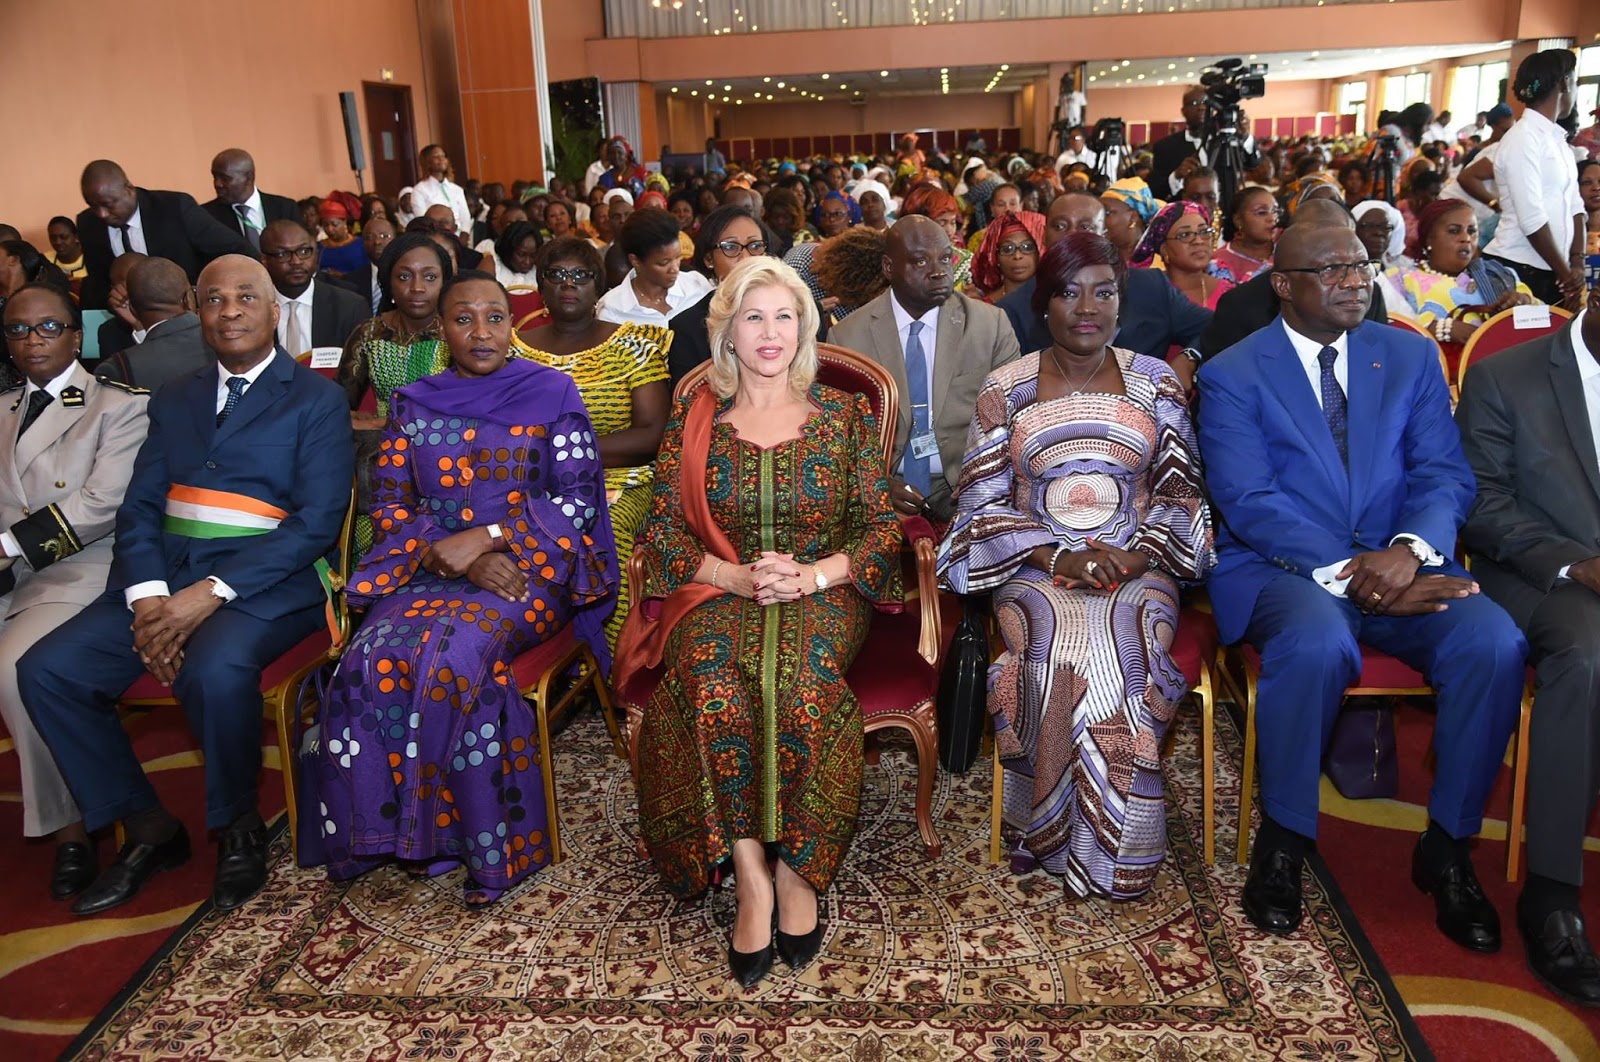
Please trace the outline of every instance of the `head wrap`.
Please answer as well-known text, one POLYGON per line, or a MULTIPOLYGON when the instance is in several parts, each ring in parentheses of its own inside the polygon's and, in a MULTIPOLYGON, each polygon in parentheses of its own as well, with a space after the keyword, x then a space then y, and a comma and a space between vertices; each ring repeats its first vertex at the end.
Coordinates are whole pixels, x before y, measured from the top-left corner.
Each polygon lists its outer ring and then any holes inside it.
POLYGON ((655 189, 665 194, 671 192, 671 182, 664 173, 654 172, 647 176, 644 183, 647 189, 655 189))
POLYGON ((812 221, 820 231, 822 206, 830 200, 836 200, 844 203, 849 212, 851 226, 860 224, 862 220, 861 210, 856 200, 850 196, 838 191, 830 190, 821 197, 817 207, 812 210, 812 221))
POLYGON ((1006 163, 1006 171, 1009 176, 1014 178, 1023 173, 1027 172, 1029 168, 1027 161, 1019 155, 1015 155, 1006 163))
MULTIPOLYGON (((1406 247, 1406 251, 1420 266, 1426 259, 1430 232, 1445 214, 1462 208, 1471 209, 1470 205, 1463 200, 1451 198, 1439 198, 1424 208, 1417 217, 1416 238, 1406 247)), ((1402 223, 1399 231, 1403 235, 1406 229, 1402 223)))
POLYGON ((606 152, 612 144, 620 143, 625 148, 627 161, 631 163, 634 161, 634 152, 626 138, 620 135, 616 135, 609 138, 606 142, 606 152))
POLYGON ((611 189, 605 193, 602 202, 607 204, 614 199, 623 199, 631 205, 635 202, 633 196, 629 190, 620 187, 611 189))
POLYGON ((319 207, 319 218, 336 218, 348 220, 350 215, 343 203, 336 199, 330 197, 323 200, 319 207))
POLYGON ((777 171, 780 176, 797 172, 797 168, 794 162, 786 160, 778 166, 777 171))
POLYGON ((1156 213, 1127 263, 1130 268, 1149 267, 1171 231, 1186 214, 1193 214, 1209 224, 1210 218, 1206 208, 1197 202, 1186 200, 1169 202, 1156 213))
POLYGON ((1405 249, 1406 229, 1404 218, 1399 209, 1386 201, 1373 199, 1361 202, 1353 209, 1352 214, 1358 225, 1365 215, 1374 209, 1379 209, 1385 214, 1391 226, 1389 242, 1384 252, 1384 257, 1390 259, 1397 258, 1403 254, 1405 249))
POLYGON ((406 186, 401 189, 397 195, 396 200, 397 207, 396 212, 399 227, 403 227, 416 217, 415 213, 405 208, 404 203, 414 190, 413 186, 406 186))
POLYGON ((986 292, 998 289, 1004 281, 998 265, 999 248, 1008 234, 1020 231, 1032 239, 1037 250, 1042 254, 1046 219, 1041 213, 1028 211, 1016 211, 1001 217, 988 226, 972 266, 972 276, 979 289, 986 292))
POLYGON ((879 181, 871 178, 867 178, 855 183, 850 190, 851 197, 858 203, 867 192, 874 192, 879 195, 884 204, 886 212, 886 217, 892 220, 894 216, 895 205, 888 187, 879 181))
POLYGON ((1322 171, 1315 171, 1293 181, 1286 186, 1286 207, 1290 220, 1298 209, 1318 188, 1326 186, 1334 189, 1338 201, 1343 202, 1342 189, 1334 177, 1322 171))
POLYGON ((1148 225, 1162 207, 1166 205, 1163 201, 1155 198, 1146 182, 1142 178, 1128 177, 1113 183, 1101 194, 1101 198, 1115 198, 1123 202, 1138 215, 1144 224, 1148 225))
POLYGON ((652 208, 667 209, 668 202, 666 196, 659 191, 652 189, 642 194, 638 199, 636 205, 639 209, 652 208))

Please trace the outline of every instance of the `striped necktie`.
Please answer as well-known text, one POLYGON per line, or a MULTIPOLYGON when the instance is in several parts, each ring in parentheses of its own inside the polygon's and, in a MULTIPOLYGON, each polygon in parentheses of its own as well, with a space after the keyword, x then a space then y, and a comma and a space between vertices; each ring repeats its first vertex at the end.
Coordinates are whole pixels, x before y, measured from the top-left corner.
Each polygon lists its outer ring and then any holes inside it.
POLYGON ((233 209, 239 219, 242 231, 253 247, 259 252, 260 246, 260 234, 250 216, 248 206, 243 203, 234 203, 233 209))
POLYGON ((234 411, 248 383, 247 377, 235 375, 227 378, 225 384, 229 392, 222 410, 217 414, 216 423, 219 428, 234 411))

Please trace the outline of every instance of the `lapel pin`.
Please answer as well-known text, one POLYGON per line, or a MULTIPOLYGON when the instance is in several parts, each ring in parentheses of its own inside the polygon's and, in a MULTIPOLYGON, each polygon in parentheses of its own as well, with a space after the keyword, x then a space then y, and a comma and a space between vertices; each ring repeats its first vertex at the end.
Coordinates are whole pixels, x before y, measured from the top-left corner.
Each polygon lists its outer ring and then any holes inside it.
POLYGON ((1381 362, 1373 362, 1371 366, 1375 369, 1381 369, 1382 367, 1381 362))
POLYGON ((20 395, 16 402, 14 402, 10 409, 11 412, 16 412, 21 404, 22 399, 20 395))
POLYGON ((61 391, 61 403, 64 408, 82 407, 85 403, 85 396, 83 390, 76 386, 68 386, 61 391))

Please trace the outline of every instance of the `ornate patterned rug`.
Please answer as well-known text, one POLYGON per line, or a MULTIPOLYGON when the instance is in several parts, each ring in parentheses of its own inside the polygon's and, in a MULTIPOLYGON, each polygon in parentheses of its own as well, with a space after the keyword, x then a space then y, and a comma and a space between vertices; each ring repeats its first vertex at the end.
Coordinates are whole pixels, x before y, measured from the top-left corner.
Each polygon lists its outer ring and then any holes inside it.
MULTIPOLYGON (((582 719, 555 740, 565 859, 484 912, 462 905, 460 873, 420 882, 390 868, 339 886, 293 864, 286 835, 277 836, 271 880, 264 893, 230 917, 201 906, 63 1057, 93 1059, 183 1058, 247 1062, 273 1058, 378 1060, 681 1059, 750 1062, 761 1059, 935 1060, 965 1058, 1036 1062, 1043 1059, 1346 1062, 1431 1057, 1388 979, 1320 864, 1306 882, 1308 917, 1295 937, 1277 940, 1248 927, 1236 903, 1245 868, 1202 862, 1198 717, 1186 707, 1168 767, 1171 854, 1156 886, 1141 902, 1069 900, 1059 881, 1041 872, 1020 876, 988 862, 989 781, 986 763, 964 776, 940 775, 935 816, 945 854, 930 862, 911 816, 915 777, 907 745, 887 745, 879 765, 867 770, 860 834, 826 906, 827 933, 820 958, 797 976, 781 965, 757 991, 742 994, 725 974, 731 888, 687 904, 672 901, 636 854, 633 785, 596 719, 582 719)), ((1237 734, 1219 712, 1218 851, 1233 831, 1237 734)))

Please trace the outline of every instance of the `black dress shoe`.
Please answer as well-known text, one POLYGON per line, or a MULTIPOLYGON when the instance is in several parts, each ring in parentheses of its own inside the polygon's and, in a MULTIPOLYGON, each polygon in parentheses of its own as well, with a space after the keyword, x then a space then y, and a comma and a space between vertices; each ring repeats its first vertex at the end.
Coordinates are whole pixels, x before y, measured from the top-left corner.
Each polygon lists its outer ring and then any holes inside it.
POLYGON ((1247 917, 1257 928, 1274 935, 1288 935, 1298 927, 1302 918, 1301 884, 1304 859, 1302 855, 1284 848, 1264 846, 1258 843, 1253 854, 1248 877, 1243 891, 1241 905, 1247 917))
POLYGON ((220 911, 229 911, 242 905, 264 887, 267 879, 267 835, 265 826, 259 824, 246 828, 229 827, 219 834, 219 854, 212 898, 215 908, 220 911))
POLYGON ((1465 948, 1482 953, 1496 953, 1501 945, 1501 932, 1498 914, 1483 892, 1469 857, 1463 855, 1439 869, 1429 867, 1423 856, 1420 840, 1413 856, 1412 881, 1420 891, 1433 897, 1436 909, 1436 925, 1449 939, 1465 948))
POLYGON ((774 961, 777 917, 776 900, 775 894, 771 926, 772 932, 765 947, 754 952, 741 952, 735 949, 732 942, 732 930, 730 929, 728 951, 730 970, 733 977, 744 989, 749 989, 760 983, 770 972, 774 961))
POLYGON ((775 932, 775 941, 777 953, 791 969, 797 971, 809 964, 819 951, 823 935, 823 928, 820 918, 820 897, 817 902, 818 910, 814 928, 806 934, 792 935, 784 932, 780 929, 775 932))
POLYGON ((87 844, 79 842, 66 842, 59 845, 56 850, 50 888, 52 898, 59 900, 65 900, 81 892, 93 883, 98 873, 97 863, 93 849, 87 844))
POLYGON ((1529 967, 1537 979, 1561 998, 1579 1005, 1600 1008, 1600 963, 1587 938, 1582 917, 1577 911, 1562 910, 1548 914, 1541 925, 1532 926, 1518 905, 1518 927, 1523 937, 1529 967))
POLYGON ((154 845, 130 842, 125 844, 110 867, 79 895, 71 908, 72 913, 79 915, 94 914, 124 904, 133 898, 145 882, 157 872, 174 869, 187 862, 191 853, 190 841, 186 830, 180 825, 174 835, 165 841, 154 845))

